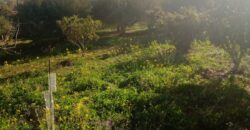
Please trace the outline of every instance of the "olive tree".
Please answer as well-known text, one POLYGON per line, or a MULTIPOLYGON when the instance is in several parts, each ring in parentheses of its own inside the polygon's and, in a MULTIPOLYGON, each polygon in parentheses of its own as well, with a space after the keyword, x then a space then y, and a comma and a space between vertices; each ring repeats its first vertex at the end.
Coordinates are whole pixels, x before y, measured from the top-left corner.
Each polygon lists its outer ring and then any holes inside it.
POLYGON ((117 32, 121 33, 125 33, 127 27, 132 25, 142 20, 147 10, 151 4, 152 3, 154 3, 154 1, 150 0, 92 0, 93 5, 92 14, 95 17, 102 20, 103 22, 107 24, 116 26, 117 28, 117 32))
POLYGON ((61 30, 67 39, 67 40, 76 45, 83 51, 85 50, 85 45, 91 41, 98 39, 99 37, 96 32, 97 32, 98 28, 102 25, 101 21, 97 20, 94 20, 90 17, 84 18, 80 18, 77 16, 73 16, 69 17, 63 17, 62 20, 58 21, 58 24, 61 30))
POLYGON ((16 6, 13 0, 7 0, 9 1, 3 0, 1 1, 0 2, 0 50, 2 51, 9 52, 13 49, 11 48, 15 48, 18 34, 19 34, 19 28, 20 24, 19 23, 17 19, 16 21, 16 12, 15 8, 16 6))
POLYGON ((226 50, 230 55, 232 60, 232 64, 233 66, 231 72, 232 74, 236 74, 239 73, 239 68, 243 57, 246 55, 247 51, 250 47, 250 36, 249 38, 250 32, 250 26, 249 22, 250 18, 249 11, 250 1, 246 0, 238 0, 240 1, 228 0, 224 1, 222 0, 218 0, 216 4, 214 7, 213 11, 210 12, 209 23, 208 29, 209 37, 212 41, 226 50))
POLYGON ((90 1, 88 0, 22 0, 24 1, 20 3, 18 10, 18 14, 20 17, 20 21, 23 23, 22 28, 22 35, 29 38, 40 38, 57 37, 61 36, 60 30, 57 25, 56 21, 61 19, 66 16, 78 15, 82 17, 85 17, 90 13, 91 9, 90 1))
POLYGON ((149 30, 159 29, 165 26, 166 22, 166 12, 163 11, 162 8, 158 7, 155 7, 146 11, 147 17, 147 22, 149 30))

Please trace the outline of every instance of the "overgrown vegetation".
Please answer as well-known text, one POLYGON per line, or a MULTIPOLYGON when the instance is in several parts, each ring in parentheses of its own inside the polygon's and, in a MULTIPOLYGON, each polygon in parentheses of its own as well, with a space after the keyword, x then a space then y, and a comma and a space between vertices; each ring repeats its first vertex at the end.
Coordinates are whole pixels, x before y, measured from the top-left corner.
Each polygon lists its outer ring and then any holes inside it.
POLYGON ((0 35, 14 41, 13 29, 20 24, 20 39, 15 47, 4 51, 0 50, 0 129, 6 130, 25 129, 47 129, 45 100, 43 92, 48 89, 48 63, 50 59, 51 71, 57 74, 57 90, 54 94, 55 102, 55 124, 57 130, 102 129, 134 129, 138 130, 171 129, 175 130, 183 129, 187 130, 192 129, 210 130, 215 129, 244 130, 250 129, 250 61, 248 12, 250 3, 246 0, 235 1, 231 0, 212 0, 208 1, 194 0, 177 1, 173 0, 125 0, 121 1, 113 0, 23 0, 16 1, 11 0, 0 0, 0 35), (78 48, 72 44, 76 44, 78 48))
MULTIPOLYGON (((58 75, 58 87, 59 91, 55 93, 55 100, 56 121, 57 129, 78 129, 107 128, 111 127, 115 129, 163 129, 167 128, 172 129, 232 129, 248 128, 250 97, 245 88, 249 81, 246 76, 244 81, 241 76, 237 78, 237 85, 231 85, 230 78, 224 77, 224 74, 230 71, 230 65, 231 61, 228 54, 223 50, 217 49, 208 42, 197 41, 192 44, 192 48, 187 56, 188 63, 184 64, 176 65, 174 60, 175 54, 175 47, 168 43, 159 43, 154 41, 145 47, 140 47, 140 44, 131 44, 124 53, 117 53, 121 48, 117 47, 88 52, 83 58, 81 54, 73 53, 69 51, 64 55, 52 57, 53 69, 58 75), (67 68, 62 68, 57 66, 63 59, 67 59, 73 62, 74 66, 67 68), (109 54, 109 57, 104 59, 99 57, 109 54), (219 78, 223 79, 219 82, 213 82, 219 78), (215 54, 217 57, 210 56, 215 54)), ((27 63, 19 63, 19 61, 12 65, 7 63, 0 69, 1 74, 1 128, 12 129, 23 129, 46 128, 46 124, 44 116, 44 103, 42 93, 46 88, 47 82, 47 77, 46 70, 47 66, 46 59, 36 59, 27 63)))

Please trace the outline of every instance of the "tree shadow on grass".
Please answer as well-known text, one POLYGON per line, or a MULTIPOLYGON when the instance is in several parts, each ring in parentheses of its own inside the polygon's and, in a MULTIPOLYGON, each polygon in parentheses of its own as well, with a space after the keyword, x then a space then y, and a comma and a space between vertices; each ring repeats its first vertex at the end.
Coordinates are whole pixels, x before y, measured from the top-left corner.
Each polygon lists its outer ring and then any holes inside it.
POLYGON ((163 92, 163 93, 156 96, 145 97, 145 95, 137 100, 134 107, 131 125, 133 128, 144 129, 199 129, 208 130, 215 129, 213 130, 226 129, 250 129, 250 113, 249 109, 250 103, 250 95, 242 88, 235 86, 206 86, 186 85, 182 85, 184 86, 175 87, 163 92))
MULTIPOLYGON (((50 38, 46 39, 33 39, 31 43, 27 44, 21 44, 23 43, 18 44, 16 48, 12 51, 17 51, 17 54, 1 54, 0 52, 0 65, 4 64, 5 61, 11 62, 15 61, 19 59, 26 59, 28 60, 33 59, 37 57, 44 57, 52 55, 56 55, 60 54, 65 53, 67 48, 68 49, 74 52, 78 50, 78 48, 74 45, 70 43, 65 39, 61 38, 50 38), (49 48, 53 48, 51 53, 49 48)), ((156 37, 151 35, 151 33, 147 30, 142 30, 144 31, 129 32, 124 34, 120 34, 115 31, 111 32, 101 32, 99 33, 100 39, 96 41, 94 41, 87 45, 87 49, 90 50, 96 50, 105 48, 109 48, 115 45, 119 45, 124 44, 128 42, 140 43, 141 44, 146 44, 154 40, 165 41, 158 38, 162 36, 158 36, 156 37)))
POLYGON ((26 61, 34 59, 37 57, 45 57, 57 55, 65 52, 67 48, 70 50, 76 50, 76 47, 73 45, 67 42, 64 41, 66 40, 61 40, 57 38, 53 38, 55 39, 37 39, 32 41, 31 43, 25 44, 19 43, 13 51, 15 51, 18 53, 10 54, 6 54, 0 55, 0 65, 4 64, 5 61, 9 61, 7 62, 10 63, 19 59, 26 61))
MULTIPOLYGON (((74 52, 78 50, 78 48, 74 45, 70 43, 65 39, 57 38, 51 38, 47 39, 34 39, 31 43, 25 44, 21 43, 17 45, 15 49, 12 50, 18 53, 8 54, 5 53, 1 54, 0 52, 0 65, 3 65, 6 60, 10 63, 19 59, 24 59, 29 60, 33 59, 37 57, 44 57, 52 55, 56 55, 60 54, 65 53, 67 49, 74 52), (50 51, 50 47, 51 49, 53 51, 50 51)), ((122 44, 127 42, 127 39, 129 39, 129 37, 135 37, 139 34, 136 33, 142 33, 140 32, 136 32, 124 35, 131 35, 129 36, 123 36, 114 32, 103 32, 99 34, 101 38, 97 41, 92 42, 92 43, 87 45, 88 50, 95 50, 99 49, 108 48, 118 44, 122 44)))

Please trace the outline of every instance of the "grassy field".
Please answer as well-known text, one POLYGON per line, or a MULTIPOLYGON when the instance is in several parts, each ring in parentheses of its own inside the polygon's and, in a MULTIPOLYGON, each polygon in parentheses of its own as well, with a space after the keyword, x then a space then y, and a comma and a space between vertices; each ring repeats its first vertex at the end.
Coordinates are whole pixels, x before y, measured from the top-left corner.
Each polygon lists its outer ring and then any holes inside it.
POLYGON ((39 46, 46 46, 50 44, 54 46, 50 56, 47 52, 46 47, 42 50, 38 50, 31 44, 26 44, 21 48, 23 52, 21 56, 2 56, 3 61, 0 67, 0 129, 46 129, 45 112, 45 105, 43 93, 47 88, 48 61, 51 60, 52 67, 52 71, 57 73, 57 84, 58 90, 55 94, 56 129, 106 129, 110 127, 117 129, 162 129, 166 128, 173 129, 243 129, 250 128, 250 97, 248 89, 250 87, 249 70, 250 57, 246 56, 241 66, 243 73, 232 77, 229 73, 232 66, 231 58, 224 50, 214 46, 208 41, 197 41, 193 42, 191 48, 187 53, 182 55, 180 60, 174 43, 167 41, 167 39, 155 41, 154 38, 147 36, 137 36, 135 37, 129 36, 119 36, 105 37, 96 42, 88 47, 89 49, 83 54, 68 43, 62 42, 48 43, 45 41, 38 44, 39 46), (35 49, 28 53, 24 51, 35 49))

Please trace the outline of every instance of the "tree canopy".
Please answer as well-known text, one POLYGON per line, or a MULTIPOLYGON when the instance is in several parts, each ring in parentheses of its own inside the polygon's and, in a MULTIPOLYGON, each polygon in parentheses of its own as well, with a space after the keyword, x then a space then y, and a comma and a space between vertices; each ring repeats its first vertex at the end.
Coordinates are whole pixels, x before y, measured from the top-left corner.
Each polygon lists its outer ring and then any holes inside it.
POLYGON ((92 41, 98 39, 98 35, 96 33, 98 29, 101 25, 101 22, 96 20, 94 20, 90 17, 84 18, 80 18, 77 16, 74 16, 70 17, 63 17, 62 20, 58 21, 58 23, 63 33, 68 40, 72 43, 77 45, 83 52, 85 49, 85 45, 90 41, 92 41))
POLYGON ((134 24, 135 23, 140 21, 145 17, 146 11, 151 5, 152 1, 148 0, 93 0, 93 7, 92 14, 97 18, 103 21, 108 24, 115 25, 117 26, 117 31, 123 33, 126 31, 126 27, 134 24))
POLYGON ((89 0, 24 0, 24 2, 20 5, 19 10, 18 10, 21 21, 23 24, 23 31, 26 36, 39 37, 50 37, 59 36, 60 34, 59 28, 57 26, 56 21, 66 16, 78 15, 82 17, 87 16, 87 15, 90 11, 91 7, 89 0))

